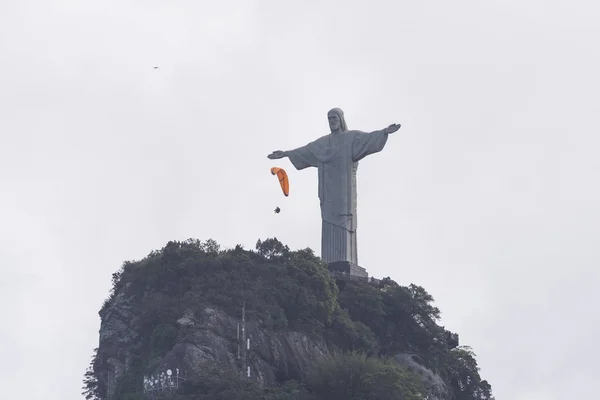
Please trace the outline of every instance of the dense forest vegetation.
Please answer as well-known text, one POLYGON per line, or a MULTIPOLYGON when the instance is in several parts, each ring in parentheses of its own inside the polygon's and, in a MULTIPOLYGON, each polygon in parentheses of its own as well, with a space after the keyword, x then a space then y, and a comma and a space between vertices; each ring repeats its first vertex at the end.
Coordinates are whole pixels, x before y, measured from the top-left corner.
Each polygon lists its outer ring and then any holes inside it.
MULTIPOLYGON (((200 241, 169 242, 162 250, 152 252, 139 262, 125 262, 112 278, 113 287, 100 312, 111 305, 116 295, 122 291, 135 300, 136 331, 140 336, 133 363, 117 384, 115 398, 119 400, 142 400, 142 377, 156 366, 153 361, 161 357, 182 339, 176 322, 187 309, 198 313, 210 306, 237 316, 240 304, 245 301, 248 319, 260 321, 262 330, 293 330, 323 337, 336 353, 331 359, 320 361, 304 379, 281 382, 278 388, 261 388, 255 383, 217 365, 207 368, 204 374, 186 382, 174 398, 179 400, 246 399, 288 400, 355 399, 422 399, 423 390, 419 378, 410 370, 394 363, 390 358, 398 353, 419 354, 421 363, 441 376, 451 390, 451 400, 492 400, 491 386, 480 377, 475 355, 469 347, 457 346, 451 333, 437 325, 441 312, 433 305, 433 298, 424 288, 415 285, 401 286, 389 278, 376 282, 337 280, 330 277, 326 265, 309 249, 293 251, 273 238, 257 242, 256 250, 247 250, 238 245, 233 249, 223 250, 214 240, 200 241)), ((94 373, 101 367, 96 357, 96 349, 84 378, 83 393, 88 400, 105 400, 106 384, 94 373)))

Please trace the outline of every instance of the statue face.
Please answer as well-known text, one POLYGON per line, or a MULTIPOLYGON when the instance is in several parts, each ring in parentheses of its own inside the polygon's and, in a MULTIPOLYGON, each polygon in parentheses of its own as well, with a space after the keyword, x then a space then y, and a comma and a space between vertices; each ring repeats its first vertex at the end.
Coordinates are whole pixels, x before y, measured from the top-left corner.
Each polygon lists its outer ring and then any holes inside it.
POLYGON ((341 125, 341 121, 339 117, 336 113, 331 113, 333 114, 328 114, 329 124, 330 128, 332 132, 337 131, 340 129, 341 125))

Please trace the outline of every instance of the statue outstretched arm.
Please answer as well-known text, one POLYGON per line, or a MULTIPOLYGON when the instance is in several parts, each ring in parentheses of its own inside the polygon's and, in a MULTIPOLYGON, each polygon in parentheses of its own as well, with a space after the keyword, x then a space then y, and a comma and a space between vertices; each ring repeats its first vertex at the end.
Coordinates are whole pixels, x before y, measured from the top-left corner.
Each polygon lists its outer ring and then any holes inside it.
POLYGON ((368 155, 376 153, 382 150, 386 144, 388 135, 395 132, 400 128, 400 124, 392 124, 385 128, 368 133, 359 133, 355 138, 352 147, 352 151, 353 161, 358 161, 367 156, 368 155))
POLYGON ((270 159, 280 159, 288 156, 288 152, 286 151, 277 150, 268 155, 269 160, 270 159))
POLYGON ((280 159, 286 157, 288 157, 290 161, 297 170, 301 170, 310 167, 318 167, 320 161, 317 156, 318 146, 315 141, 303 146, 292 150, 284 151, 278 150, 268 155, 268 159, 280 159))
POLYGON ((383 129, 384 132, 388 134, 390 134, 395 132, 402 126, 399 124, 392 124, 387 127, 383 129))

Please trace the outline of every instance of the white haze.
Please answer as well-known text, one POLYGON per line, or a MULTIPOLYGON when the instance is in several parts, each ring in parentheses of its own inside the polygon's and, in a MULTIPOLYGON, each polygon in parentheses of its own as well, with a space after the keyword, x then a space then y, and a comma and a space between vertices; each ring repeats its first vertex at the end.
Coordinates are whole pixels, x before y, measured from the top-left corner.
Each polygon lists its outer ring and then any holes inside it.
POLYGON ((256 240, 275 236, 294 249, 310 247, 320 254, 320 219, 315 170, 295 171, 288 160, 268 161, 268 152, 298 147, 328 132, 326 111, 341 106, 351 129, 377 130, 397 121, 403 127, 390 137, 384 150, 361 161, 358 179, 359 262, 373 275, 424 286, 435 298, 447 329, 460 333, 461 344, 473 346, 484 379, 489 381, 498 400, 557 400, 596 397, 599 351, 594 340, 600 333, 597 301, 600 213, 598 117, 600 110, 599 6, 595 2, 521 1, 305 1, 49 1, 7 0, 0 3, 0 285, 2 325, 0 340, 2 398, 80 400, 81 380, 98 340, 98 311, 109 290, 111 274, 126 260, 136 260, 174 240, 213 238, 224 246, 253 248, 256 240), (291 195, 284 199, 269 169, 276 164, 289 170, 291 195))

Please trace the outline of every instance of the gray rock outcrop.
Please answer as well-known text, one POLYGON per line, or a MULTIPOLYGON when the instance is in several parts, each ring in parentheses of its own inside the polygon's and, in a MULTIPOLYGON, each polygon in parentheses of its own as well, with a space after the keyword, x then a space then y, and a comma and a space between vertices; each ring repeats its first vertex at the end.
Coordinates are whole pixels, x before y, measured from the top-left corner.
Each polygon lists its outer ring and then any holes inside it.
MULTIPOLYGON (((168 368, 179 368, 183 377, 192 377, 199 374, 209 363, 218 362, 242 373, 242 364, 238 357, 238 344, 237 333, 239 320, 218 309, 207 307, 198 316, 188 309, 177 321, 178 328, 186 334, 162 357, 152 362, 154 376, 168 368)), ((290 379, 300 379, 311 367, 313 363, 328 358, 335 349, 331 348, 323 338, 293 331, 281 331, 275 332, 261 329, 257 321, 246 322, 246 337, 250 339, 250 350, 247 360, 251 370, 251 378, 263 386, 274 386, 279 381, 290 379)), ((100 385, 104 388, 108 400, 115 400, 113 395, 119 378, 126 372, 131 365, 132 355, 138 346, 139 336, 136 332, 133 300, 126 295, 127 290, 123 290, 114 297, 108 306, 100 313, 101 319, 100 340, 96 372, 100 385)), ((393 358, 400 364, 419 374, 429 393, 428 400, 445 400, 449 398, 447 388, 442 378, 418 362, 414 355, 398 354, 393 358)))

